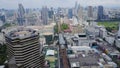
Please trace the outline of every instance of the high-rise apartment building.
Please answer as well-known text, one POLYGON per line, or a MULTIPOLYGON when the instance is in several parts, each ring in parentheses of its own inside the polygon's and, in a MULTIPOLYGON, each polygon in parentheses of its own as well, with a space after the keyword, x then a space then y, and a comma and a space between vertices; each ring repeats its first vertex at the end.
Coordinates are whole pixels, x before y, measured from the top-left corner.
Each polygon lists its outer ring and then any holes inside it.
POLYGON ((41 14, 42 21, 44 25, 47 25, 48 23, 48 9, 45 5, 45 7, 42 7, 41 14))
POLYGON ((89 18, 93 18, 93 7, 92 6, 88 6, 88 16, 89 18))
POLYGON ((71 19, 72 19, 73 15, 73 9, 71 8, 72 9, 68 9, 68 18, 71 19))
POLYGON ((81 22, 83 19, 83 8, 79 3, 78 8, 78 18, 81 22))
POLYGON ((52 7, 48 12, 48 15, 50 19, 52 19, 54 14, 54 11, 52 7))
POLYGON ((0 20, 3 22, 7 21, 6 20, 5 15, 0 14, 0 20))
POLYGON ((43 67, 44 65, 44 57, 41 53, 40 51, 41 47, 39 43, 39 33, 38 33, 35 31, 31 29, 25 28, 19 28, 17 29, 12 31, 7 34, 5 34, 6 45, 7 45, 8 58, 9 62, 8 60, 9 68, 45 68, 43 67))
POLYGON ((78 4, 76 0, 74 10, 74 16, 77 16, 78 14, 78 4))
POLYGON ((17 5, 19 6, 18 11, 18 16, 17 21, 18 19, 18 25, 22 26, 23 24, 24 26, 25 18, 25 10, 22 4, 17 5))
POLYGON ((98 6, 98 20, 100 20, 104 19, 104 10, 103 6, 98 6))

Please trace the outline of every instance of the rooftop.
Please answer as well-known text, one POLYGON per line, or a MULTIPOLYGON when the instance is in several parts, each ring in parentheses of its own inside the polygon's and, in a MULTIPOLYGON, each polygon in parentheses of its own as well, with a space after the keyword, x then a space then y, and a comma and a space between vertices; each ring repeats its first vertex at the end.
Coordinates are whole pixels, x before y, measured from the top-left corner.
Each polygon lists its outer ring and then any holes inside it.
POLYGON ((23 38, 28 37, 34 35, 38 35, 38 33, 34 30, 27 28, 23 27, 19 27, 21 28, 18 28, 14 30, 13 30, 5 35, 8 37, 11 38, 23 38))
POLYGON ((116 54, 120 55, 120 52, 113 47, 109 45, 105 44, 100 44, 98 45, 104 49, 106 49, 108 54, 116 54))
POLYGON ((47 51, 46 55, 49 56, 50 55, 54 56, 54 50, 47 50, 47 51))
POLYGON ((58 55, 57 48, 47 46, 45 47, 44 48, 44 52, 46 53, 45 56, 45 60, 48 61, 49 65, 47 64, 48 67, 50 64, 50 68, 55 68, 56 67, 58 62, 57 63, 58 57, 58 55))
MULTIPOLYGON (((79 63, 79 65, 82 66, 99 66, 99 64, 98 63, 100 58, 101 58, 100 54, 99 54, 96 52, 91 48, 87 46, 75 46, 74 45, 75 49, 72 49, 73 53, 69 54, 68 55, 69 60, 72 67, 72 63, 80 62, 79 63), (75 52, 75 50, 76 50, 76 51, 75 52)), ((72 48, 72 47, 71 46, 71 48, 72 48)))
POLYGON ((79 62, 72 62, 71 65, 71 67, 80 67, 79 62))
POLYGON ((87 54, 83 53, 80 53, 78 54, 74 57, 69 57, 70 63, 77 62, 79 62, 79 65, 82 66, 98 66, 100 64, 97 63, 100 58, 100 55, 99 55, 95 53, 91 53, 87 54))

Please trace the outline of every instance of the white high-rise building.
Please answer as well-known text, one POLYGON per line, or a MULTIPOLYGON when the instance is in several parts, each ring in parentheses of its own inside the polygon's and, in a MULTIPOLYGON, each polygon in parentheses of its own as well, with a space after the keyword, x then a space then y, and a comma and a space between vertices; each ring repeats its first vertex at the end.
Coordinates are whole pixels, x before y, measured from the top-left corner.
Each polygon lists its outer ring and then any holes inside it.
POLYGON ((81 7, 79 3, 78 8, 78 20, 79 24, 82 24, 83 22, 83 8, 82 5, 81 7))

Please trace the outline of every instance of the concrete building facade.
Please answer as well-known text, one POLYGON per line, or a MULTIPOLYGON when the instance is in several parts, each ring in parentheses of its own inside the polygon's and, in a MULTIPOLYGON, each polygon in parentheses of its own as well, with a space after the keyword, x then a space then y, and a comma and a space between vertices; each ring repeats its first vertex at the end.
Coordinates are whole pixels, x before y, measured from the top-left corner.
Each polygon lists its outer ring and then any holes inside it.
POLYGON ((39 42, 39 33, 38 33, 34 30, 22 28, 19 28, 19 29, 12 31, 7 34, 5 34, 5 38, 7 46, 8 58, 8 60, 9 68, 32 68, 36 67, 39 68, 43 68, 44 62, 44 57, 40 52, 40 47, 41 49, 39 42))

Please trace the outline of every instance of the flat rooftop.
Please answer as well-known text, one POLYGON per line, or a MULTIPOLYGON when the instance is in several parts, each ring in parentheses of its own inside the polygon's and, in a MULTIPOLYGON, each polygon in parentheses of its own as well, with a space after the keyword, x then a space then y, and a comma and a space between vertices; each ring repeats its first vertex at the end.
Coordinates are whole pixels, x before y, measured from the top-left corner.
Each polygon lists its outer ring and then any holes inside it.
POLYGON ((84 58, 82 54, 79 54, 77 58, 76 57, 74 58, 69 58, 70 63, 77 62, 79 62, 79 65, 82 66, 98 66, 100 65, 96 62, 100 62, 98 61, 99 59, 99 57, 95 55, 90 55, 92 56, 88 55, 89 56, 85 55, 87 56, 84 55, 84 58))
POLYGON ((105 49, 106 49, 109 54, 119 54, 120 56, 120 52, 118 50, 111 46, 106 44, 99 44, 99 46, 105 49))
POLYGON ((57 48, 47 46, 43 48, 43 50, 45 53, 45 60, 49 62, 49 63, 48 67, 50 64, 50 68, 54 68, 59 65, 57 65, 58 61, 57 62, 58 58, 58 53, 57 48))
POLYGON ((44 25, 42 26, 28 26, 25 28, 30 28, 35 30, 39 32, 40 34, 45 35, 53 35, 54 33, 54 25, 44 25))
POLYGON ((53 50, 47 50, 47 51, 46 55, 49 56, 50 55, 54 56, 54 52, 56 51, 53 50))
MULTIPOLYGON (((79 52, 75 53, 75 56, 70 56, 69 59, 70 63, 76 63, 77 62, 78 63, 79 61, 79 65, 82 66, 99 66, 99 64, 98 63, 100 58, 101 58, 100 54, 97 54, 97 53, 93 51, 94 52, 91 51, 88 53, 84 51, 79 52)), ((72 66, 72 65, 71 64, 71 66, 72 66)))
POLYGON ((16 29, 11 31, 5 35, 10 38, 23 38, 28 37, 34 35, 38 35, 38 32, 34 30, 28 28, 22 27, 20 27, 16 29))

